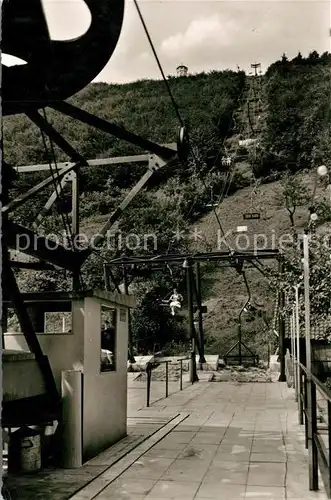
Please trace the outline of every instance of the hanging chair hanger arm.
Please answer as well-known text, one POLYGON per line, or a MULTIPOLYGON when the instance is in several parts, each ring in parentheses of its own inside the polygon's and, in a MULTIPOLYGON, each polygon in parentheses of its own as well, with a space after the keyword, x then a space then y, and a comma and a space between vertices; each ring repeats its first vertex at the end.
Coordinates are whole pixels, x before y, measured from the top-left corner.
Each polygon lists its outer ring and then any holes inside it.
POLYGON ((242 274, 244 281, 245 286, 247 291, 248 297, 239 314, 239 321, 241 318, 241 316, 246 306, 250 303, 251 297, 251 293, 247 280, 246 274, 244 270, 243 269, 242 274))

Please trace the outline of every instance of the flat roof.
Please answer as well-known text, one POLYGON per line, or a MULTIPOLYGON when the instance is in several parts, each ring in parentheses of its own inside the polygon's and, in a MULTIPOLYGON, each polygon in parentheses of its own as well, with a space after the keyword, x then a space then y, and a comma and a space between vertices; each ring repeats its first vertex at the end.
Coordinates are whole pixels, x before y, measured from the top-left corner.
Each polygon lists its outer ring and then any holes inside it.
MULTIPOLYGON (((76 291, 34 292, 21 293, 21 296, 23 300, 27 305, 56 303, 63 302, 69 303, 78 300, 82 300, 88 297, 92 297, 104 302, 106 302, 130 308, 137 308, 137 302, 135 296, 110 292, 101 290, 85 290, 83 291, 76 291)), ((9 305, 13 302, 9 299, 4 299, 2 304, 9 305)))

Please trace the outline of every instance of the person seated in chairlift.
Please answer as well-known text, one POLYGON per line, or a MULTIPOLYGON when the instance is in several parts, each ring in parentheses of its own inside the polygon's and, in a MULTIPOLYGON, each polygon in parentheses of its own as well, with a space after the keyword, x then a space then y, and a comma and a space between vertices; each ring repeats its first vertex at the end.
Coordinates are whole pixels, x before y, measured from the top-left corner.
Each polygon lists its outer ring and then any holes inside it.
POLYGON ((171 311, 172 316, 174 316, 176 312, 176 309, 181 309, 181 302, 183 299, 182 295, 178 294, 177 290, 175 289, 174 288, 173 293, 170 297, 169 300, 171 311))

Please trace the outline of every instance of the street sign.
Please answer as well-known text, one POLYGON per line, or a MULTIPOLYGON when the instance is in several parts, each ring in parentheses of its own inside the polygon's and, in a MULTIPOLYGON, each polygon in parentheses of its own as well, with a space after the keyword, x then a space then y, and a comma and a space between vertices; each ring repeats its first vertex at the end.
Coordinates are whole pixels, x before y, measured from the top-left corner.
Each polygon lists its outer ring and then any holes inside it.
POLYGON ((245 220, 260 219, 260 213, 256 212, 254 213, 244 213, 243 215, 243 219, 245 220))

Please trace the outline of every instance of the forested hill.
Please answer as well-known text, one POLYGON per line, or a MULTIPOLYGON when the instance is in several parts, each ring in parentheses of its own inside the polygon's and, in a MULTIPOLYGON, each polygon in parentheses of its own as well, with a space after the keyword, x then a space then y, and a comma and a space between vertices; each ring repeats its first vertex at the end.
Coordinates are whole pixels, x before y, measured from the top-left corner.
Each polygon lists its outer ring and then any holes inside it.
MULTIPOLYGON (((166 87, 163 81, 144 80, 124 85, 114 85, 103 83, 91 84, 71 99, 70 102, 100 117, 118 124, 135 133, 160 143, 175 142, 178 129, 180 125, 166 87)), ((194 130, 194 135, 216 139, 229 132, 232 114, 238 105, 238 101, 245 83, 245 76, 243 72, 236 73, 228 71, 205 73, 185 77, 168 79, 181 115, 187 126, 194 130)), ((78 122, 64 117, 50 110, 47 113, 49 119, 54 125, 81 154, 88 158, 107 157, 130 154, 134 152, 140 152, 138 148, 78 122)), ((37 129, 21 116, 7 117, 4 124, 6 157, 10 163, 19 165, 36 163, 45 158, 42 141, 37 129)))
MULTIPOLYGON (((240 188, 252 189, 252 175, 268 182, 278 178, 286 171, 294 172, 308 170, 321 164, 331 167, 330 110, 330 77, 331 55, 312 52, 308 57, 296 56, 291 62, 285 56, 271 65, 263 76, 259 77, 259 87, 257 92, 253 78, 241 72, 224 71, 169 78, 169 83, 183 120, 189 126, 193 153, 185 164, 177 164, 163 183, 149 193, 145 191, 134 201, 123 215, 119 227, 124 235, 133 231, 137 234, 155 233, 158 244, 157 253, 183 251, 191 244, 188 238, 176 241, 173 234, 174 228, 187 233, 194 222, 210 210, 214 202, 227 192, 231 204, 231 196, 240 188), (231 183, 225 190, 227 172, 222 172, 220 158, 229 153, 233 159, 231 183), (239 140, 254 137, 258 140, 252 148, 239 147, 239 140), (251 130, 249 109, 255 109, 254 118, 259 127, 251 130)), ((114 122, 137 134, 160 143, 175 142, 179 123, 164 82, 144 80, 124 85, 92 84, 71 99, 72 103, 98 116, 114 122)), ((140 177, 145 167, 126 165, 116 168, 83 168, 80 186, 82 229, 98 230, 101 217, 116 208, 126 192, 140 177)), ((164 343, 181 330, 167 312, 157 305, 157 298, 163 298, 173 285, 173 278, 164 275, 145 278, 146 287, 141 287, 142 306, 133 317, 134 338, 156 338, 164 343)), ((139 148, 47 109, 47 120, 87 159, 112 157, 140 153, 139 148)), ((4 157, 12 166, 45 163, 51 160, 50 147, 45 152, 42 135, 23 115, 4 118, 4 157)), ((124 250, 104 248, 89 259, 82 273, 87 287, 103 287, 103 262, 124 250)), ((34 274, 33 282, 20 272, 22 288, 37 287, 50 289, 66 286, 63 278, 48 273, 47 277, 34 274)), ((29 227, 51 192, 51 188, 40 197, 34 199, 19 210, 19 219, 29 227)), ((61 219, 56 206, 45 220, 42 230, 56 233, 61 225, 61 219)), ((39 176, 20 176, 13 193, 26 190, 39 176)), ((211 312, 213 319, 210 333, 219 335, 227 320, 211 312)), ((175 278, 179 287, 185 294, 185 285, 180 275, 175 278)), ((232 332, 236 314, 232 313, 227 329, 232 332)), ((67 159, 56 147, 56 160, 67 159)), ((233 305, 232 290, 228 290, 229 304, 233 305)), ((229 214, 234 213, 235 198, 229 214)), ((129 253, 142 253, 140 248, 129 253)), ((274 222, 276 230, 278 218, 274 222)))
MULTIPOLYGON (((263 150, 261 166, 264 171, 267 163, 267 169, 308 166, 312 160, 329 153, 328 129, 330 90, 330 55, 326 53, 320 56, 313 51, 306 59, 299 54, 290 62, 285 56, 271 65, 263 77, 263 150)), ((191 131, 193 142, 212 150, 207 153, 219 152, 224 139, 242 128, 241 120, 246 120, 244 103, 245 95, 245 73, 228 71, 220 72, 215 71, 184 77, 170 77, 169 82, 180 113, 191 131), (233 120, 236 109, 239 113, 237 120, 233 120)), ((71 102, 101 117, 114 122, 136 133, 160 143, 175 142, 179 124, 176 114, 163 81, 144 80, 124 85, 111 85, 104 83, 91 84, 71 99, 71 102)), ((49 120, 81 154, 88 158, 108 157, 139 152, 136 147, 57 113, 47 110, 49 120)), ((44 162, 48 160, 39 131, 22 115, 4 118, 4 144, 5 158, 11 165, 24 165, 44 162)), ((65 159, 64 155, 57 150, 57 159, 65 159)), ((89 185, 82 185, 83 189, 89 190, 89 185)), ((100 189, 105 184, 101 178, 100 189)), ((92 191, 97 183, 93 182, 92 191)))

